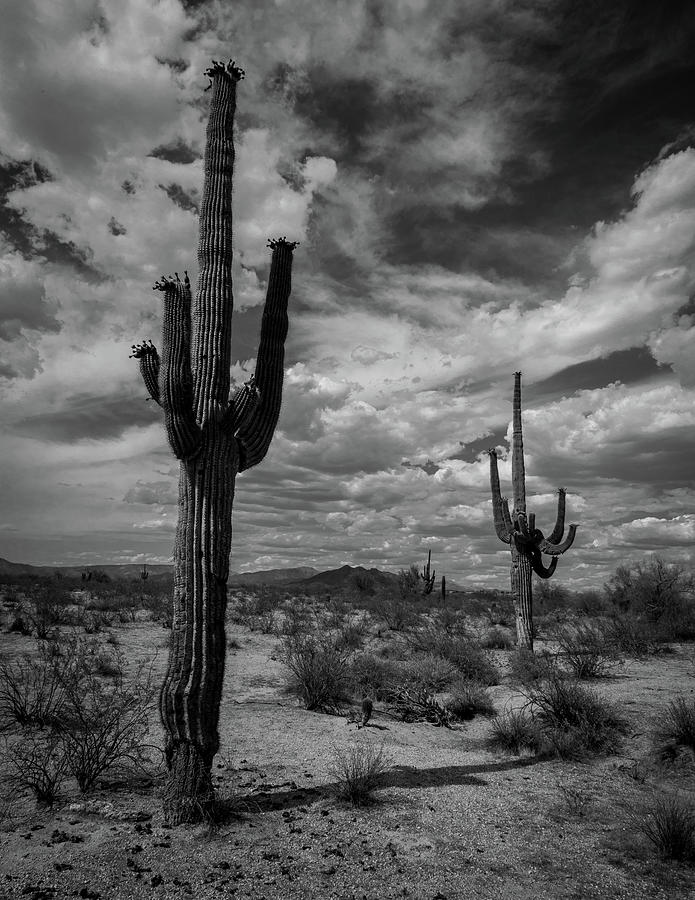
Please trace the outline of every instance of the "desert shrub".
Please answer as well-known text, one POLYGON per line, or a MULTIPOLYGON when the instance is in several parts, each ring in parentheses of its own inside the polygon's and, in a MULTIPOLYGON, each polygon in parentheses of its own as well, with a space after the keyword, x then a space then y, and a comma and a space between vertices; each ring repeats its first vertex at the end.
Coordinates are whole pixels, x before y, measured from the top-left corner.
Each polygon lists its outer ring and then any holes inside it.
POLYGON ((656 555, 632 565, 619 566, 604 587, 607 598, 616 609, 623 613, 628 612, 656 626, 665 639, 674 639, 671 635, 675 629, 682 629, 685 623, 693 623, 693 609, 692 602, 695 580, 692 573, 679 563, 667 563, 660 557, 656 555))
POLYGON ((576 758, 618 750, 622 735, 627 732, 627 723, 611 703, 576 680, 555 674, 526 687, 524 692, 529 702, 532 716, 540 726, 542 739, 539 752, 566 758, 576 758))
POLYGON ((657 718, 655 723, 654 732, 655 740, 667 744, 689 747, 695 752, 695 699, 688 700, 681 696, 669 702, 667 706, 657 718))
POLYGON ((604 620, 601 625, 608 645, 613 647, 616 652, 638 658, 646 656, 654 652, 657 644, 655 640, 654 627, 646 621, 629 614, 618 614, 604 620))
POLYGON ((498 716, 492 722, 491 727, 487 740, 488 747, 492 750, 499 750, 517 755, 524 750, 536 751, 539 741, 539 732, 538 725, 526 710, 509 710, 498 716))
POLYGON ((485 631, 480 640, 480 646, 484 649, 489 649, 510 650, 514 645, 514 639, 511 633, 507 630, 499 626, 493 626, 485 631))
POLYGON ((65 770, 75 776, 81 791, 88 791, 106 770, 134 766, 145 767, 147 746, 143 741, 148 728, 149 710, 155 695, 151 672, 141 668, 128 683, 125 678, 122 656, 113 651, 105 653, 99 642, 73 637, 62 646, 56 642, 39 644, 37 658, 28 658, 0 666, 0 710, 5 723, 13 722, 23 727, 23 739, 13 751, 17 767, 24 760, 32 783, 26 783, 37 794, 44 789, 50 793, 50 784, 65 770), (106 671, 113 680, 107 687, 98 676, 106 671), (36 738, 36 727, 45 729, 43 739, 36 738))
POLYGON ((459 673, 457 667, 450 661, 431 653, 417 654, 409 659, 397 662, 393 670, 394 683, 417 688, 432 693, 441 691, 455 679, 459 673))
POLYGON ((13 725, 46 727, 56 722, 65 699, 65 692, 62 680, 58 677, 56 668, 50 659, 50 655, 44 650, 37 659, 27 655, 13 661, 0 661, 0 728, 6 730, 13 725))
POLYGON ((338 647, 330 638, 320 638, 312 634, 287 635, 282 639, 278 656, 289 672, 288 687, 290 691, 298 695, 308 710, 335 711, 348 694, 350 672, 348 652, 338 647))
POLYGON ((336 646, 346 650, 354 651, 360 648, 364 641, 367 631, 367 624, 364 618, 353 620, 354 621, 344 622, 339 628, 335 638, 336 646))
POLYGON ((500 626, 509 627, 513 626, 515 619, 512 601, 505 602, 499 601, 483 606, 482 614, 487 620, 490 626, 500 626))
POLYGON ((378 786, 384 774, 391 768, 392 762, 382 746, 377 747, 370 743, 354 743, 347 749, 334 749, 332 759, 329 765, 329 773, 337 780, 336 792, 339 797, 348 801, 354 806, 363 806, 373 800, 373 792, 378 786))
POLYGON ((468 633, 464 615, 462 611, 455 609, 450 606, 442 606, 433 610, 432 614, 436 628, 447 633, 463 635, 468 633))
POLYGON ((451 716, 460 721, 466 721, 472 719, 476 715, 481 715, 487 717, 495 717, 497 713, 489 693, 484 686, 474 682, 462 679, 453 684, 450 690, 451 697, 446 701, 445 705, 451 716))
POLYGON ((661 857, 665 859, 690 860, 695 859, 695 808, 687 801, 675 795, 655 795, 649 804, 644 804, 634 816, 634 822, 637 828, 650 842, 661 857))
POLYGON ((349 679, 354 693, 359 696, 369 696, 379 700, 385 700, 394 684, 398 682, 400 674, 399 664, 396 660, 369 652, 364 652, 357 655, 350 661, 349 670, 349 679))
POLYGON ((416 609, 413 597, 394 592, 387 589, 383 589, 374 596, 374 609, 376 616, 383 620, 387 627, 393 631, 401 631, 414 625, 421 615, 421 611, 416 609))
POLYGON ((281 635, 298 635, 310 632, 313 627, 313 612, 311 607, 307 602, 295 599, 295 600, 285 603, 283 607, 283 619, 280 631, 281 635))
POLYGON ((140 668, 133 679, 127 682, 121 665, 107 688, 93 672, 66 683, 67 700, 61 710, 59 730, 67 767, 76 780, 81 791, 86 792, 93 788, 98 778, 108 771, 131 772, 135 770, 147 773, 149 765, 148 751, 152 747, 146 743, 151 707, 156 694, 150 669, 140 668))
POLYGON ((23 732, 21 739, 6 743, 5 761, 6 759, 5 774, 8 784, 18 788, 31 790, 39 804, 52 806, 59 794, 61 784, 67 771, 67 761, 59 733, 53 730, 43 729, 28 729, 23 732))
POLYGON ((16 633, 28 636, 32 634, 32 627, 26 618, 21 615, 15 615, 10 624, 7 630, 11 633, 16 633))
POLYGON ((29 592, 29 602, 23 606, 23 613, 37 637, 41 639, 46 638, 53 628, 67 622, 69 618, 67 607, 69 603, 68 594, 53 583, 49 581, 35 584, 29 592))
MULTIPOLYGON (((259 630, 263 633, 269 634, 275 630, 276 616, 282 604, 283 596, 277 589, 267 585, 260 585, 255 590, 236 597, 234 604, 230 609, 230 618, 233 623, 247 625, 252 631, 259 630)), ((294 612, 292 606, 286 604, 284 621, 288 622, 288 617, 292 617, 294 612)))
POLYGON ((558 670, 554 658, 549 652, 535 652, 526 648, 519 648, 508 656, 510 676, 513 683, 523 685, 529 685, 540 679, 546 678, 552 672, 558 670))
POLYGON ((409 644, 417 652, 438 656, 456 666, 460 673, 470 680, 474 680, 487 685, 499 683, 499 673, 489 654, 474 640, 465 633, 452 633, 443 631, 431 625, 414 631, 407 638, 409 644))
POLYGON ((339 629, 344 625, 346 618, 350 612, 352 607, 343 597, 328 597, 325 613, 325 620, 328 627, 334 629, 339 629))
POLYGON ((575 677, 582 680, 606 677, 620 661, 613 646, 600 626, 590 621, 569 624, 556 628, 553 635, 559 646, 563 662, 575 677))

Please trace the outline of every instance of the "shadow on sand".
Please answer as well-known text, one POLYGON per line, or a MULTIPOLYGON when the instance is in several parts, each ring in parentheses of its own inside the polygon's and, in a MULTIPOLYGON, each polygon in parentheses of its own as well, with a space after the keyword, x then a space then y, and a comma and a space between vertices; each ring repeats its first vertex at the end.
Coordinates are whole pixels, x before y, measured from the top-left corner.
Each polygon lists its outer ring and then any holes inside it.
MULTIPOLYGON (((383 774, 379 780, 379 788, 393 787, 402 788, 413 788, 434 786, 463 785, 480 786, 488 783, 480 775, 526 768, 544 761, 533 756, 505 761, 485 764, 423 768, 411 766, 396 765, 383 774)), ((286 810, 305 806, 336 795, 338 788, 338 782, 329 782, 317 787, 294 787, 287 789, 269 790, 251 791, 240 800, 256 812, 276 810, 286 810)))

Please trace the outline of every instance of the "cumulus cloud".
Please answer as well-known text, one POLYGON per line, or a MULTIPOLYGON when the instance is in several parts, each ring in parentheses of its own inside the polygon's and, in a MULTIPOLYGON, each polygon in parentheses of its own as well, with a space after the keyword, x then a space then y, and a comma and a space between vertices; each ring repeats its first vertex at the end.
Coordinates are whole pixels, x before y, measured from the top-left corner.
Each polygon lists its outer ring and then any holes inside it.
MULTIPOLYGON (((686 485, 692 442, 695 379, 692 312, 695 217, 695 151, 667 136, 669 147, 652 162, 635 156, 631 195, 610 184, 610 201, 588 220, 554 202, 555 189, 565 176, 600 196, 571 169, 571 153, 558 161, 536 125, 561 118, 563 75, 536 47, 557 39, 560 13, 541 3, 466 4, 415 0, 396 4, 284 3, 187 4, 166 0, 103 5, 87 0, 51 5, 30 0, 8 12, 0 39, 0 122, 6 243, 0 247, 0 375, 5 375, 3 454, 11 483, 2 497, 19 539, 50 535, 50 518, 101 552, 100 529, 112 537, 114 555, 142 554, 132 535, 163 558, 172 538, 176 485, 159 409, 147 400, 129 349, 133 340, 160 336, 160 304, 150 285, 163 273, 187 269, 194 278, 206 106, 204 68, 234 47, 249 72, 240 88, 236 125, 234 378, 244 381, 252 369, 269 263, 266 238, 280 233, 302 242, 295 255, 284 398, 277 434, 264 464, 238 478, 234 550, 243 566, 363 562, 396 569, 422 559, 431 546, 441 571, 468 582, 506 583, 509 558, 492 531, 486 445, 499 445, 501 479, 510 480, 508 450, 512 371, 523 369, 529 498, 542 526, 554 519, 557 485, 568 486, 568 516, 582 523, 576 551, 560 565, 567 579, 596 580, 608 573, 618 553, 668 539, 685 548, 693 495, 686 485), (661 368, 642 366, 623 384, 620 353, 646 347, 661 368)), ((625 154, 606 153, 595 168, 606 185, 625 154)), ((580 34, 560 55, 583 48, 580 34)))

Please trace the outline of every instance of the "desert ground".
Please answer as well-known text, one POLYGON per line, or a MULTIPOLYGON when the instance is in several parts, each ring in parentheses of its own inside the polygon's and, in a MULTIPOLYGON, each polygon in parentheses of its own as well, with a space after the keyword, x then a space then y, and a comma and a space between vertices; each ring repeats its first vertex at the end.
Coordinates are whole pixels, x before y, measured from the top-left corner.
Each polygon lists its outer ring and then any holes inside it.
MULTIPOLYGON (((358 728, 359 698, 330 711, 309 710, 290 689, 282 652, 283 624, 292 618, 286 609, 302 607, 305 621, 327 622, 328 600, 284 595, 259 613, 253 590, 230 591, 227 668, 220 721, 221 747, 213 768, 224 815, 196 826, 166 827, 160 806, 162 734, 154 702, 149 713, 150 772, 104 773, 86 793, 67 775, 52 806, 38 804, 32 791, 8 774, 8 759, 24 732, 5 724, 4 773, 0 795, 0 897, 36 900, 67 898, 277 898, 421 898, 427 900, 466 898, 605 898, 695 898, 695 871, 690 861, 663 858, 641 828, 660 797, 695 798, 695 765, 692 748, 659 745, 658 721, 669 701, 695 702, 695 643, 674 642, 656 652, 613 658, 607 675, 584 683, 614 705, 628 724, 616 750, 574 759, 521 749, 514 754, 488 744, 495 717, 481 714, 444 725, 402 719, 387 700, 375 700, 372 718, 358 728), (387 764, 367 804, 355 806, 342 797, 334 761, 351 749, 382 751, 387 764)), ((96 626, 93 619, 55 626, 53 641, 77 634, 119 654, 129 678, 141 663, 152 664, 152 683, 160 682, 166 663, 169 629, 146 608, 116 617, 111 609, 96 626)), ((354 652, 385 658, 413 658, 408 629, 390 630, 374 611, 364 613, 355 601, 341 606, 342 623, 361 622, 354 652)), ((511 672, 511 628, 497 624, 497 632, 510 634, 509 648, 483 650, 498 674, 484 689, 498 717, 528 702, 522 686, 511 672)), ((10 630, 22 605, 22 591, 14 588, 3 593, 0 657, 8 666, 37 653, 37 636, 10 630)), ((468 615, 468 634, 481 635, 489 623, 468 615)), ((557 649, 541 629, 535 652, 557 649)))

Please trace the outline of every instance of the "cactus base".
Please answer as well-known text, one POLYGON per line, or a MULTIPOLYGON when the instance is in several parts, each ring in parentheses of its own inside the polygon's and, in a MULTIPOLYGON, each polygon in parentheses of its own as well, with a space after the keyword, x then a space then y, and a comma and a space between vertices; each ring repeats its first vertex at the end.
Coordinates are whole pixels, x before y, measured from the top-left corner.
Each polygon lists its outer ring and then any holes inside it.
POLYGON ((164 792, 163 802, 165 823, 172 826, 197 823, 209 819, 212 813, 215 799, 209 760, 205 759, 197 746, 189 742, 179 742, 171 747, 167 753, 169 773, 164 792))

